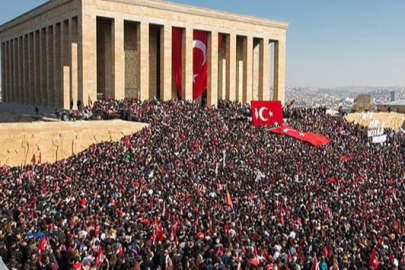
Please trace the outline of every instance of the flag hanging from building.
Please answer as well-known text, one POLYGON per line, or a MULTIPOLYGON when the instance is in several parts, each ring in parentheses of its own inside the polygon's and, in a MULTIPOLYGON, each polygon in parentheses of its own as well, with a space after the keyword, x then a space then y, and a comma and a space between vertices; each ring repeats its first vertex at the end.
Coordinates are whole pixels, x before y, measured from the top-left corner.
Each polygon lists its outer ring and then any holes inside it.
POLYGON ((251 101, 252 115, 253 123, 255 126, 262 125, 272 125, 275 123, 282 125, 283 123, 283 117, 282 106, 280 101, 251 101))
POLYGON ((280 134, 286 135, 297 139, 300 140, 308 142, 315 146, 319 146, 330 142, 330 139, 327 138, 321 135, 307 132, 298 131, 287 125, 284 125, 279 127, 271 129, 270 128, 270 132, 280 134))
MULTIPOLYGON (((196 99, 200 97, 202 93, 206 90, 207 86, 207 78, 208 48, 208 32, 194 30, 193 35, 193 82, 193 99, 196 99)), ((172 30, 172 63, 173 75, 176 83, 178 96, 181 97, 183 89, 182 88, 182 61, 183 57, 182 34, 183 29, 174 27, 172 30)), ((218 33, 218 46, 220 50, 222 35, 218 33)))
POLYGON ((195 30, 193 36, 193 99, 196 99, 201 96, 201 95, 207 87, 207 61, 208 53, 207 46, 208 32, 195 30))
POLYGON ((176 83, 178 96, 180 96, 181 98, 182 92, 182 88, 181 90, 182 84, 182 30, 181 28, 173 27, 172 32, 172 66, 174 78, 176 83))

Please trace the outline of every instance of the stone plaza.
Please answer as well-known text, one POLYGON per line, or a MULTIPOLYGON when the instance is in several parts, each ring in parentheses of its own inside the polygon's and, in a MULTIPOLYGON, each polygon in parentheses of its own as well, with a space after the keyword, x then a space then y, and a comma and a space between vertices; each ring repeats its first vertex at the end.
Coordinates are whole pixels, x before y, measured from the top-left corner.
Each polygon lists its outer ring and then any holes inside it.
POLYGON ((0 26, 3 93, 2 100, 8 103, 34 105, 68 109, 79 100, 86 106, 88 101, 110 97, 116 99, 132 97, 144 100, 155 97, 165 100, 176 98, 192 100, 193 94, 193 31, 207 31, 206 61, 208 65, 206 99, 207 104, 216 105, 219 99, 237 100, 244 103, 253 100, 280 100, 284 105, 285 91, 286 31, 288 23, 154 0, 52 0, 0 26), (182 57, 181 86, 183 90, 179 97, 172 66, 172 33, 175 28, 181 28, 182 57))

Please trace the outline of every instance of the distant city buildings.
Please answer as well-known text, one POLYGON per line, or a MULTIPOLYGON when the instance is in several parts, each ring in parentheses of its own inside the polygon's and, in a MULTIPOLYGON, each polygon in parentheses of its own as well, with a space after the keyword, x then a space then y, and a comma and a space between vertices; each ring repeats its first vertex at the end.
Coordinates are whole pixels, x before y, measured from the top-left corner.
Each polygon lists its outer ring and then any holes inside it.
POLYGON ((326 106, 328 109, 337 110, 341 105, 345 111, 351 111, 354 103, 354 100, 359 94, 364 93, 371 95, 373 102, 372 110, 376 110, 378 104, 385 104, 391 102, 392 98, 394 97, 397 101, 405 99, 405 87, 366 87, 348 86, 350 87, 334 88, 322 88, 300 87, 286 88, 286 105, 293 99, 297 100, 293 106, 303 106, 307 107, 326 106), (392 92, 396 93, 393 96, 392 92))

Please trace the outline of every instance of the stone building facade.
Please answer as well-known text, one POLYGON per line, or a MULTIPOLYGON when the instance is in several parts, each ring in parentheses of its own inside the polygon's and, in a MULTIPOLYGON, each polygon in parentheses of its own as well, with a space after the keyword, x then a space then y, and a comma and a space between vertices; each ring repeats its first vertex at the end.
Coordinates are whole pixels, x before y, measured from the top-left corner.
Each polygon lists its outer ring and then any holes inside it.
POLYGON ((0 26, 1 44, 1 72, 3 88, 2 98, 4 102, 45 106, 68 109, 72 100, 75 105, 78 99, 86 105, 89 97, 93 101, 99 98, 111 97, 117 99, 132 97, 143 99, 155 97, 165 100, 177 97, 177 88, 172 69, 172 27, 182 28, 182 64, 181 99, 192 99, 193 79, 193 30, 208 32, 207 53, 207 88, 205 96, 208 104, 217 104, 218 99, 238 100, 242 102, 249 102, 253 99, 268 100, 281 100, 284 105, 285 91, 286 31, 288 23, 154 0, 52 0, 0 26), (218 35, 221 34, 221 45, 218 51, 219 41, 218 35))

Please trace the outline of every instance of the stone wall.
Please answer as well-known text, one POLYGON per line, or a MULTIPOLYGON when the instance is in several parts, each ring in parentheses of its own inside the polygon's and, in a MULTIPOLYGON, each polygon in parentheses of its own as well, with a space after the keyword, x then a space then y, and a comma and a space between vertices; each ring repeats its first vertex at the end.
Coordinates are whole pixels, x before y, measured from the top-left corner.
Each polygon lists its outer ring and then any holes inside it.
POLYGON ((5 164, 13 166, 17 166, 30 163, 34 155, 38 161, 38 158, 41 152, 42 162, 52 162, 63 159, 87 149, 91 144, 106 141, 118 141, 124 136, 137 132, 143 128, 147 124, 115 120, 113 121, 102 121, 56 122, 9 123, 0 124, 0 165, 5 164))
POLYGON ((6 123, 25 122, 32 122, 32 117, 29 115, 23 114, 19 114, 6 112, 0 111, 0 123, 6 123))
POLYGON ((138 91, 137 87, 138 83, 136 74, 137 72, 137 68, 138 64, 137 59, 138 59, 137 55, 137 51, 133 50, 126 50, 125 53, 125 97, 137 98, 138 96, 138 91))
POLYGON ((361 113, 354 113, 350 114, 345 117, 348 121, 353 121, 354 123, 358 123, 364 126, 368 127, 373 120, 379 120, 380 123, 385 122, 386 124, 385 128, 390 128, 396 130, 398 130, 404 122, 405 116, 404 114, 394 113, 396 112, 387 113, 382 112, 378 113, 373 113, 373 117, 371 120, 370 118, 362 120, 361 117, 361 113))
POLYGON ((138 69, 138 65, 139 65, 138 61, 137 38, 137 24, 133 22, 129 22, 125 21, 124 24, 124 43, 125 65, 125 97, 129 97, 136 98, 138 97, 138 88, 137 90, 138 83, 137 79, 138 69))

